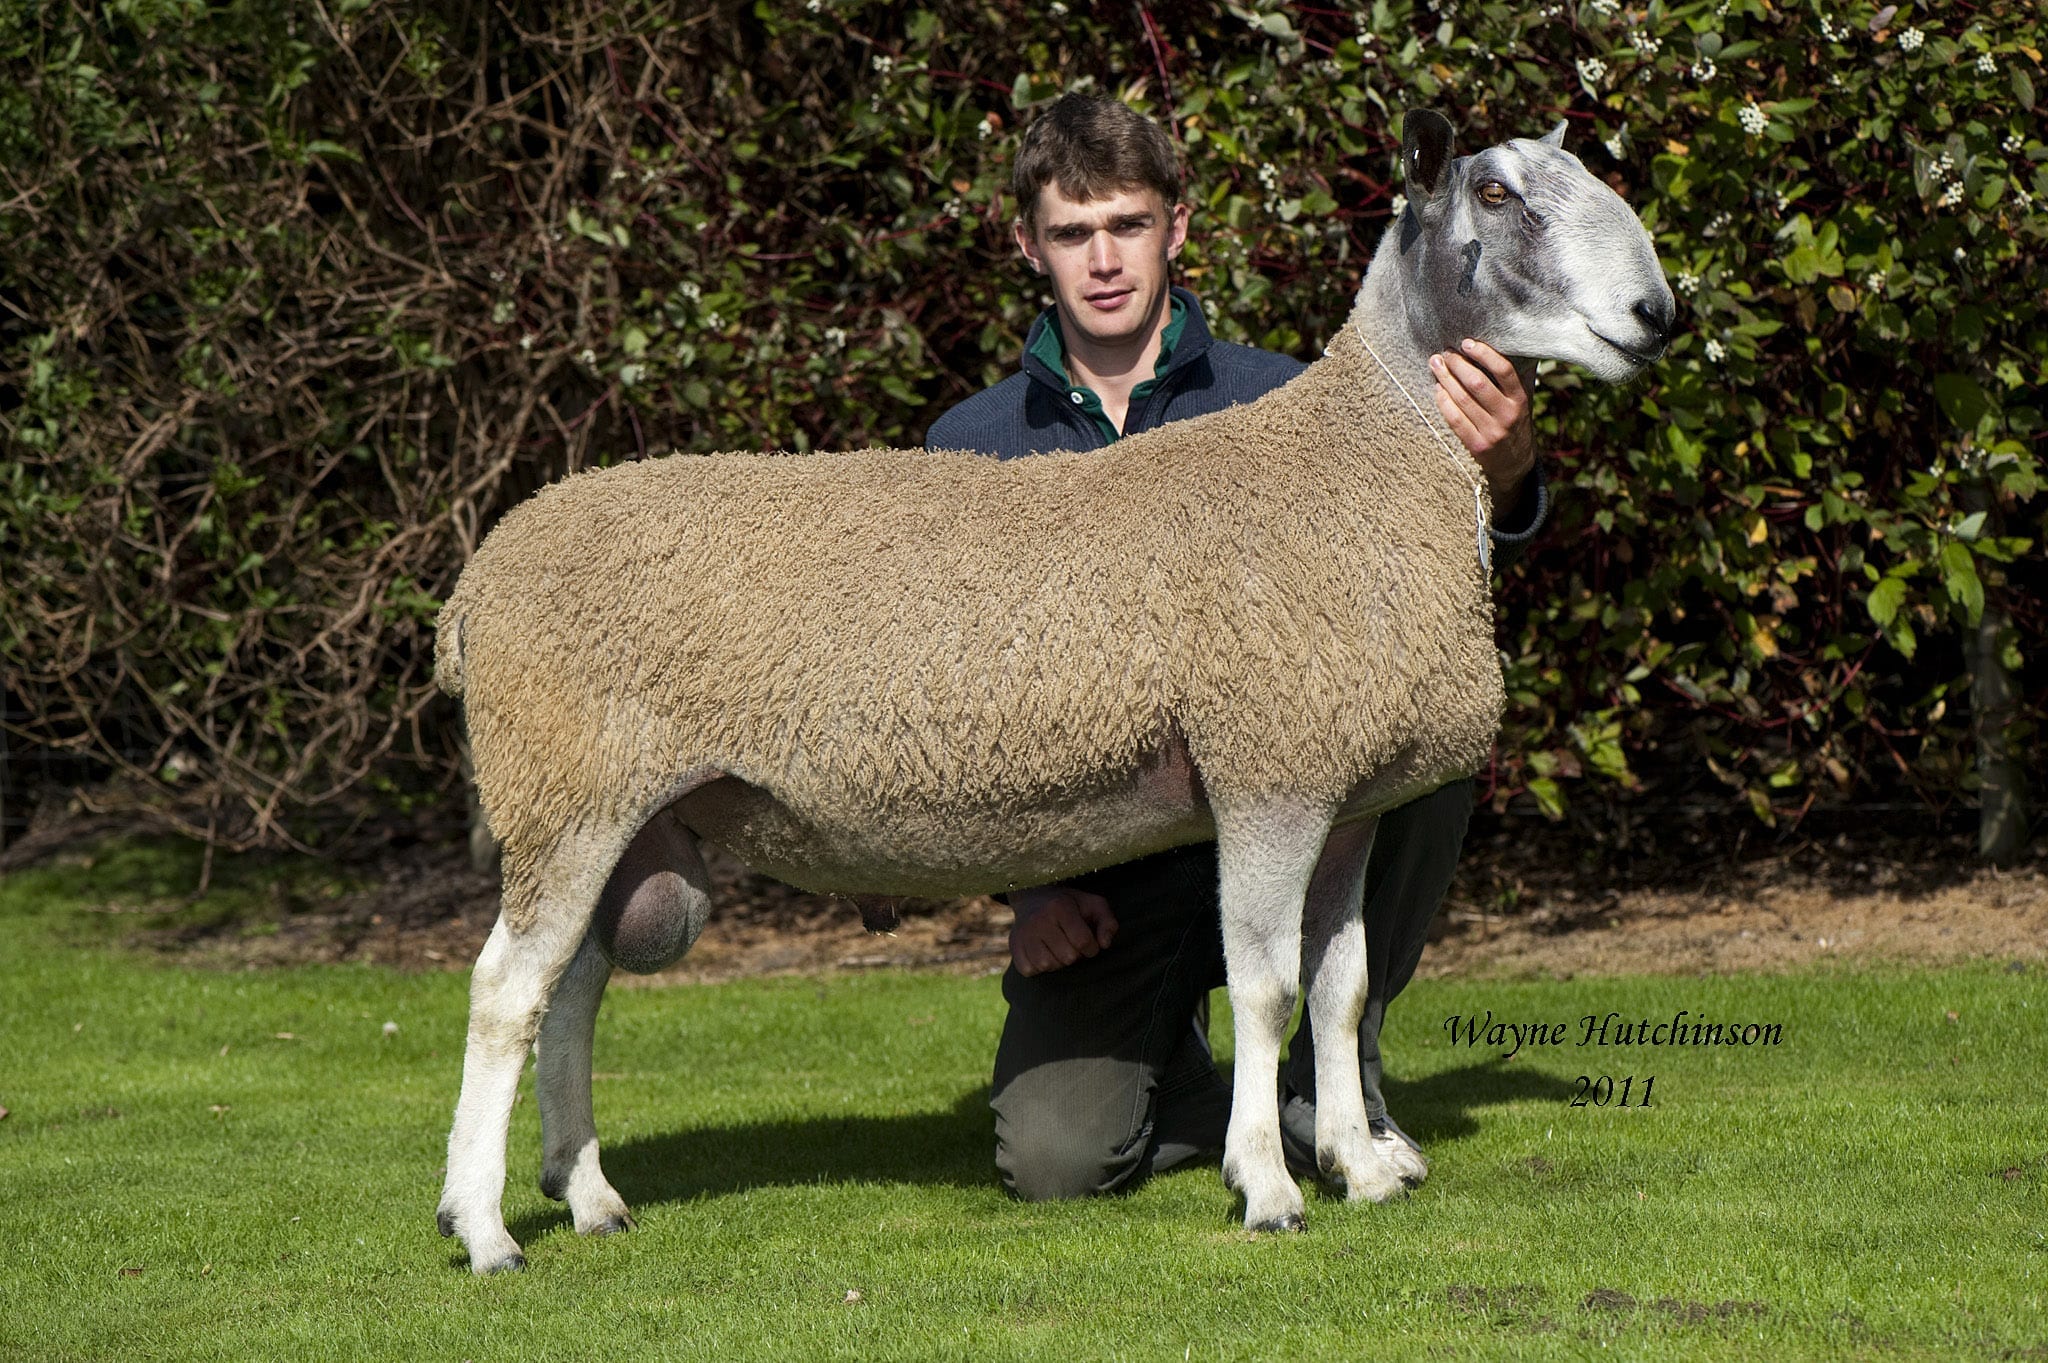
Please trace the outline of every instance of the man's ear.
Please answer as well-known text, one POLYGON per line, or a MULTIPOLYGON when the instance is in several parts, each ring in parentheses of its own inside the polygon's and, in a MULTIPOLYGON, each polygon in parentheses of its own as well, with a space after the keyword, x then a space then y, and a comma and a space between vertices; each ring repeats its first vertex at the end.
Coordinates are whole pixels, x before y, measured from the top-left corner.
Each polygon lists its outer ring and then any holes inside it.
POLYGON ((1034 273, 1044 275, 1045 269, 1042 260, 1038 257, 1036 245, 1031 232, 1021 216, 1013 220, 1013 237, 1020 252, 1034 273))
POLYGON ((1180 255, 1185 244, 1191 213, 1189 206, 1185 202, 1174 205, 1169 214, 1169 238, 1166 252, 1168 259, 1175 259, 1180 255))
POLYGON ((1424 202, 1434 197, 1443 187, 1446 171, 1452 160, 1454 130, 1446 117, 1432 110, 1409 110, 1404 117, 1402 163, 1406 192, 1411 201, 1424 202))

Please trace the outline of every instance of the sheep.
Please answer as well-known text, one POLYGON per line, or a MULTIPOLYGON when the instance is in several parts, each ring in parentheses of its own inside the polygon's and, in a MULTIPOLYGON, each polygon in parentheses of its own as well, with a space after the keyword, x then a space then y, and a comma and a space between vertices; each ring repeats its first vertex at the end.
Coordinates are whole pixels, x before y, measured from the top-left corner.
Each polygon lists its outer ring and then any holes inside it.
POLYGON ((1192 841, 1217 840, 1228 983, 1239 1036, 1223 1171, 1253 1229, 1299 1229, 1304 1202, 1280 1155, 1275 1075, 1299 977, 1315 1024, 1320 1171, 1355 1200, 1384 1200, 1403 1185, 1369 1139, 1354 1043, 1367 980, 1359 896, 1377 814, 1484 764, 1503 703, 1485 555, 1485 480, 1427 406, 1429 355, 1472 335, 1517 358, 1571 360, 1611 383, 1630 379, 1660 354, 1676 311, 1648 235, 1622 201, 1561 147, 1563 128, 1454 159, 1449 122, 1424 110, 1407 115, 1401 159, 1410 203, 1375 253, 1348 322, 1306 372, 1259 402, 1127 438, 1102 450, 1012 461, 916 451, 657 458, 573 475, 512 510, 476 552, 437 622, 437 680, 464 705, 481 801, 503 850, 503 911, 475 965, 466 1053, 437 1221, 481 1273, 525 1265, 501 1215, 509 1111, 528 1048, 536 1046, 545 1192, 568 1202, 579 1233, 623 1230, 631 1214, 601 1171, 589 1086, 594 1013, 611 969, 657 970, 689 949, 710 911, 699 838, 803 889, 854 895, 956 896, 1046 883, 1192 841))

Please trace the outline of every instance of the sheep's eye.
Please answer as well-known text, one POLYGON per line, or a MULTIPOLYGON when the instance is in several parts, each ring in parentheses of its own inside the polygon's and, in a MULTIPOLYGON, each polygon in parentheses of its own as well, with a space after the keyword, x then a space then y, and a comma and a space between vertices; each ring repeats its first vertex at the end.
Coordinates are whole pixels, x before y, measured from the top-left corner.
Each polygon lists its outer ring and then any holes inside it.
POLYGON ((1498 181, 1487 181, 1479 187, 1478 194, 1483 203, 1496 208, 1506 203, 1512 196, 1510 191, 1498 181))

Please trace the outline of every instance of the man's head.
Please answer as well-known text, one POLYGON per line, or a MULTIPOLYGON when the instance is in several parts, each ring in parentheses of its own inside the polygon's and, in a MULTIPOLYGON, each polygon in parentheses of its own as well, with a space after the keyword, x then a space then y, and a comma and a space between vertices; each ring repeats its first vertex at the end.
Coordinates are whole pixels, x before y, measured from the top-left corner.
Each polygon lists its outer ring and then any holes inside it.
POLYGON ((1069 93, 1040 115, 1026 131, 1013 169, 1012 188, 1018 202, 1015 240, 1032 267, 1050 278, 1070 346, 1081 340, 1111 346, 1136 339, 1161 325, 1168 289, 1168 264, 1184 244, 1189 210, 1181 202, 1179 160, 1170 136, 1161 127, 1114 99, 1069 93))

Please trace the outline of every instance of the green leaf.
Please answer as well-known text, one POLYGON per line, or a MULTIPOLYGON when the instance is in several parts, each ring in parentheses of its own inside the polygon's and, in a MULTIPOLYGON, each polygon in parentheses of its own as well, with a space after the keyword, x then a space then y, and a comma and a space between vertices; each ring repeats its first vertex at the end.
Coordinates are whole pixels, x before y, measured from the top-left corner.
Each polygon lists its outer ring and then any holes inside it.
POLYGON ((1953 423, 1964 430, 1974 430, 1991 406, 1989 397, 1975 381, 1966 375, 1955 373, 1937 375, 1932 382, 1938 404, 1953 423))
POLYGON ((2035 94, 2033 84, 2027 72, 2015 62, 2010 68, 2011 76, 2010 83, 2015 97, 2025 110, 2032 111, 2035 106, 2035 94))
POLYGON ((1561 790, 1555 781, 1547 777, 1538 777, 1528 783, 1527 789, 1545 816, 1553 820, 1563 819, 1566 803, 1561 790))
POLYGON ((1905 592, 1905 584, 1900 578, 1887 576, 1868 593, 1866 605, 1871 617, 1881 628, 1890 626, 1903 603, 1905 592))
POLYGON ((1969 549, 1961 543, 1953 541, 1943 547, 1941 558, 1945 587, 1951 599, 1962 607, 1969 622, 1975 624, 1982 616, 1984 601, 1983 587, 1974 565, 1974 559, 1969 549))

